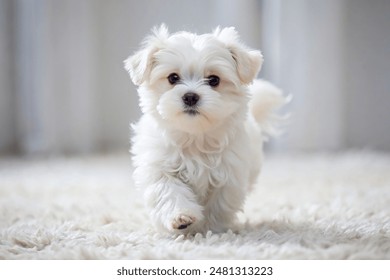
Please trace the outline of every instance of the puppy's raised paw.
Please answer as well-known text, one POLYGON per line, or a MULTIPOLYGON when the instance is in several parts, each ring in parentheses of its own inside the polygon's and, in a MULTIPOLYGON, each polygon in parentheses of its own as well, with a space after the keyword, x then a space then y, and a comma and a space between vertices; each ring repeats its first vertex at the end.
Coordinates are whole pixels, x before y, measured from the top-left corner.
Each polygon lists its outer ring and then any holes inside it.
POLYGON ((188 227, 196 221, 196 218, 185 214, 180 214, 173 220, 172 225, 173 229, 182 230, 186 229, 188 227))

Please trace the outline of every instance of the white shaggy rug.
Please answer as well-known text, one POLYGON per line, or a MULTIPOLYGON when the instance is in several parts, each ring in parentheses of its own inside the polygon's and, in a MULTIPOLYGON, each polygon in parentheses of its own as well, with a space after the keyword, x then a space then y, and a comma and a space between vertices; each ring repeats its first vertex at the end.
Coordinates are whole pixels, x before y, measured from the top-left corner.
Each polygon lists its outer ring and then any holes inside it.
POLYGON ((128 155, 115 155, 73 158, 34 159, 30 158, 0 158, 0 259, 390 259, 390 156, 365 152, 351 152, 345 154, 315 155, 268 156, 259 184, 247 201, 244 214, 239 215, 243 223, 237 231, 218 234, 197 235, 190 237, 180 236, 176 238, 159 234, 150 227, 146 213, 136 192, 132 189, 130 160, 128 155))

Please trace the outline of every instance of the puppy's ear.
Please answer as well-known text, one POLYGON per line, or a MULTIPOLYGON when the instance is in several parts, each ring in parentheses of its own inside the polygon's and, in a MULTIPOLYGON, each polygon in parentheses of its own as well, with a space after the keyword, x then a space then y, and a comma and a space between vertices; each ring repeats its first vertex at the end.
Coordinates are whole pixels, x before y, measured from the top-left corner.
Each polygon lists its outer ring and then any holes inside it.
POLYGON ((149 79, 149 76, 155 62, 154 59, 154 54, 158 51, 163 48, 164 42, 169 37, 168 28, 163 24, 160 26, 152 29, 152 35, 146 37, 142 45, 141 50, 138 51, 133 55, 127 58, 124 62, 124 68, 129 72, 131 80, 135 85, 139 86, 145 81, 149 79))
POLYGON ((233 58, 235 61, 238 75, 240 79, 243 84, 248 84, 252 82, 256 77, 261 68, 263 61, 263 57, 260 51, 250 49, 240 42, 238 34, 234 27, 230 27, 221 29, 218 27, 214 32, 214 34, 220 41, 224 43, 231 53, 233 58))

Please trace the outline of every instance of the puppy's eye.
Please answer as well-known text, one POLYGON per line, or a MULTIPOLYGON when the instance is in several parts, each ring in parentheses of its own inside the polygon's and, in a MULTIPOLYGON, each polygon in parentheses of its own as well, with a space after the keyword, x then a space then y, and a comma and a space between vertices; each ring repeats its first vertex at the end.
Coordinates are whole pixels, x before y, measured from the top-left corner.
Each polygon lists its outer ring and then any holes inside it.
POLYGON ((207 78, 208 80, 208 84, 212 87, 216 87, 218 86, 220 82, 220 78, 218 76, 212 75, 207 78))
POLYGON ((168 77, 169 78, 167 78, 170 84, 173 85, 179 82, 180 80, 180 79, 179 75, 175 73, 171 73, 168 77))

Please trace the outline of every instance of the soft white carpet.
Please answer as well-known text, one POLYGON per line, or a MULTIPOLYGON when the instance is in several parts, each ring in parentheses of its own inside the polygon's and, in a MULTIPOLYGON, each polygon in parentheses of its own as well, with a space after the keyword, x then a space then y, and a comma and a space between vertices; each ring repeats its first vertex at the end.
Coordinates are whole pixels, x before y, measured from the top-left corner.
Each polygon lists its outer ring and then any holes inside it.
POLYGON ((174 238, 157 233, 150 227, 147 216, 137 193, 132 189, 130 160, 128 155, 117 155, 76 158, 28 159, 4 158, 0 160, 0 258, 9 259, 215 259, 390 259, 390 156, 364 152, 356 152, 338 155, 308 155, 268 156, 259 184, 247 201, 244 214, 240 217, 243 223, 237 232, 201 235, 174 238))

